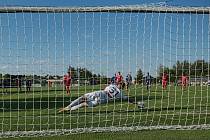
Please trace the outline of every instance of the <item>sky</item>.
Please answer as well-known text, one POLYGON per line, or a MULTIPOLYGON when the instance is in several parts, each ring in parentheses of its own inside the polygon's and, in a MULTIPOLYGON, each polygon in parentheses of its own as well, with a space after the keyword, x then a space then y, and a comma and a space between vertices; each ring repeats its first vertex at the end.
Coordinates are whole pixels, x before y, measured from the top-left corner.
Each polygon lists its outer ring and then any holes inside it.
MULTIPOLYGON (((178 61, 182 61, 187 60, 192 62, 198 59, 210 60, 209 53, 210 55, 209 37, 210 31, 209 15, 182 14, 128 13, 55 13, 41 14, 20 13, 16 14, 0 14, 0 73, 22 74, 61 75, 65 74, 69 65, 76 67, 85 67, 94 72, 102 74, 111 77, 116 71, 120 71, 125 75, 130 72, 134 76, 140 67, 144 73, 150 72, 153 76, 157 76, 157 70, 160 65, 171 67, 178 61)), ((109 0, 103 1, 93 0, 89 1, 83 0, 61 0, 57 1, 53 0, 49 1, 38 0, 34 1, 30 0, 0 0, 0 6, 105 6, 126 5, 157 4, 166 1, 148 0, 143 0, 139 1, 135 0, 109 0)), ((165 4, 173 6, 200 6, 205 7, 210 6, 210 1, 206 0, 183 1, 177 0, 168 0, 165 4)))

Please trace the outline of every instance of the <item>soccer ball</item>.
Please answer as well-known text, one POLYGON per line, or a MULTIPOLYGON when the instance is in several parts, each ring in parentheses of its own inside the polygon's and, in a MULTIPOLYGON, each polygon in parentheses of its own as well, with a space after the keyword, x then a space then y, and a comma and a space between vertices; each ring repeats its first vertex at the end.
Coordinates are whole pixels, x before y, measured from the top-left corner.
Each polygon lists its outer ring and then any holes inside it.
POLYGON ((137 105, 139 109, 143 109, 144 107, 144 102, 142 101, 143 102, 139 102, 141 101, 137 102, 137 105))

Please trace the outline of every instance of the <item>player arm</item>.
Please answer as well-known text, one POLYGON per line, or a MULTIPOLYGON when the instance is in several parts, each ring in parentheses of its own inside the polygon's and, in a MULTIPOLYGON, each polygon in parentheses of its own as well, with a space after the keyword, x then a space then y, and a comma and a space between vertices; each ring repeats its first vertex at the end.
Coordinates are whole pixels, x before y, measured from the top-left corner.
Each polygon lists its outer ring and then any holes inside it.
POLYGON ((109 92, 107 92, 107 94, 109 98, 113 98, 112 94, 109 92))

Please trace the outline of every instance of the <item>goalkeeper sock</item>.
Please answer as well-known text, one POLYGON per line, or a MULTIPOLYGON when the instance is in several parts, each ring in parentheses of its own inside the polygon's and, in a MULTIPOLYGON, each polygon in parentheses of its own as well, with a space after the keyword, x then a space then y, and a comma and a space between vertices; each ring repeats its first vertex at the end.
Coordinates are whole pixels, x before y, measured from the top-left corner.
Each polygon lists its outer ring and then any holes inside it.
POLYGON ((81 104, 71 107, 70 111, 71 109, 71 111, 76 110, 79 108, 84 106, 84 104, 82 102, 81 104))

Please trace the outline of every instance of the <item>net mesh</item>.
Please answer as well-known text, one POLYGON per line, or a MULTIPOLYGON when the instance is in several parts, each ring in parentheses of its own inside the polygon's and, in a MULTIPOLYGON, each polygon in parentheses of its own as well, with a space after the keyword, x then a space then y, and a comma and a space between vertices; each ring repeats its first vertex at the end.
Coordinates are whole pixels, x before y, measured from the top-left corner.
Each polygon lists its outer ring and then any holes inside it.
POLYGON ((98 7, 62 8, 56 7, 52 8, 46 7, 1 7, 0 22, 0 94, 0 137, 36 136, 69 134, 86 132, 125 131, 160 129, 210 129, 210 107, 209 109, 210 63, 210 27, 209 8, 197 7, 137 6, 125 6, 123 7, 98 7), (66 112, 59 112, 59 109, 67 106, 78 98, 87 93, 104 90, 111 83, 117 85, 126 85, 120 89, 126 98, 112 99, 105 103, 100 103, 92 107, 90 105, 66 112), (70 70, 70 83, 68 86, 68 74, 70 70), (119 81, 119 71, 124 79, 119 81))

